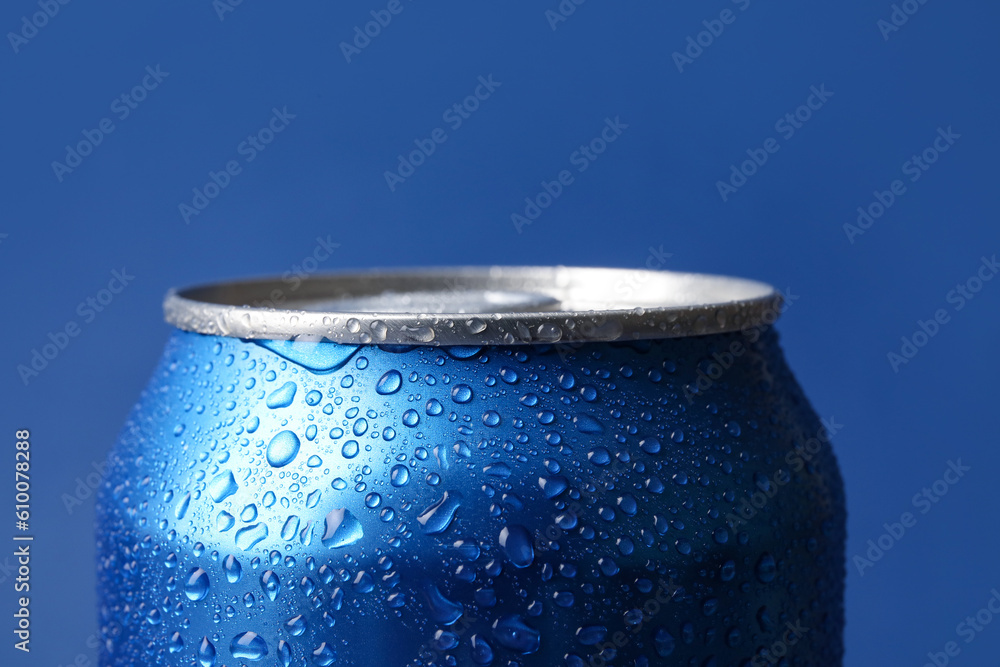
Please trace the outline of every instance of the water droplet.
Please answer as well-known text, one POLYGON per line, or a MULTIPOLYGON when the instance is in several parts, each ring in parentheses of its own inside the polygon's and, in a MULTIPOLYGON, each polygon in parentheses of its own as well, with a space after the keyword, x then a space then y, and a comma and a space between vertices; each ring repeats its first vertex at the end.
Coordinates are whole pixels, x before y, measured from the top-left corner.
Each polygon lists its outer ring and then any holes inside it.
POLYGON ((393 487, 402 487, 406 485, 409 480, 409 470, 405 465, 397 464, 392 467, 390 473, 390 481, 393 487))
POLYGON ((493 635, 499 644, 508 649, 523 655, 535 653, 540 647, 540 632, 526 625, 519 615, 504 615, 492 624, 493 635))
POLYGON ((263 659, 268 653, 268 648, 265 640, 255 633, 247 631, 239 634, 235 636, 230 645, 230 651, 233 657, 256 661, 263 659))
POLYGON ((258 515, 258 511, 256 505, 250 504, 245 506, 240 515, 241 520, 245 523, 249 523, 255 521, 258 515))
POLYGON ((184 585, 184 591, 189 600, 195 601, 199 601, 203 599, 208 595, 210 584, 208 573, 203 568, 192 568, 184 585))
POLYGON ((319 404, 322 399, 322 393, 316 390, 311 390, 306 394, 305 398, 305 402, 310 406, 314 406, 319 404))
POLYGON ((568 486, 568 480, 560 475, 555 476, 541 477, 537 480, 539 485, 547 499, 553 499, 560 495, 568 486))
POLYGON ((178 520, 183 519, 190 505, 191 497, 191 493, 189 492, 182 497, 175 507, 175 516, 178 520))
POLYGON ((444 625, 452 625, 460 618, 464 610, 462 604, 453 601, 445 597, 435 584, 428 584, 424 590, 428 605, 428 610, 431 617, 435 621, 444 625))
POLYGON ((533 562, 534 556, 533 541, 530 533, 524 526, 513 524, 502 529, 499 536, 499 542, 512 564, 518 568, 525 568, 533 562))
POLYGON ((500 424, 501 420, 499 413, 493 410, 488 410, 483 414, 482 419, 484 425, 488 427, 495 427, 500 424))
POLYGON ((269 464, 273 467, 278 468, 286 466, 294 460, 300 448, 300 441, 296 434, 288 430, 284 430, 275 435, 271 440, 267 448, 266 457, 269 464))
POLYGON ((473 397, 473 391, 467 384, 458 384, 453 388, 451 393, 452 399, 455 403, 462 404, 468 403, 473 397))
POLYGON ((303 615, 300 614, 289 619, 285 624, 285 626, 289 633, 294 636, 300 636, 307 630, 307 623, 303 615))
POLYGON ((242 577, 242 567, 239 561, 235 556, 230 554, 223 562, 223 570, 229 583, 238 583, 242 577))
POLYGON ((653 644, 658 656, 666 658, 672 654, 675 648, 675 639, 665 628, 661 627, 655 631, 653 638, 653 644))
POLYGON ((649 437, 639 441, 640 448, 647 453, 652 454, 658 454, 661 450, 661 443, 659 439, 655 437, 649 437))
POLYGON ((293 382, 289 381, 279 388, 270 393, 266 400, 267 407, 273 409, 287 407, 292 403, 297 390, 297 385, 293 382))
POLYGON ((453 520, 458 509, 461 505, 463 497, 459 491, 446 491, 441 499, 423 511, 416 519, 426 534, 431 535, 440 534, 448 528, 453 520))
POLYGON ((247 551, 262 540, 266 538, 268 534, 267 524, 259 523, 241 529, 236 533, 235 540, 236 545, 242 550, 247 551))
POLYGON ((325 642, 323 642, 312 652, 313 662, 321 667, 327 667, 336 661, 337 653, 325 642))
POLYGON ((289 541, 293 539, 298 531, 300 524, 300 519, 295 515, 290 515, 287 519, 283 526, 280 534, 284 540, 289 541))
POLYGON ((399 371, 395 370, 390 370, 381 377, 376 386, 376 390, 378 394, 385 395, 393 394, 399 390, 402 384, 402 377, 399 371))
POLYGON ((759 581, 763 583, 769 583, 775 579, 777 571, 776 561, 770 553, 765 552, 758 561, 755 568, 755 573, 759 581))
POLYGON ((604 432, 604 426, 598 419, 586 414, 578 414, 573 418, 573 422, 579 432, 587 434, 598 434, 604 432))
POLYGON ((471 651, 473 661, 478 665, 483 666, 487 666, 492 663, 494 656, 492 648, 480 635, 476 634, 471 637, 471 651))
POLYGON ((216 476, 208 485, 208 491, 214 502, 218 503, 236 493, 238 489, 234 476, 229 470, 216 476))
POLYGON ((262 589, 269 599, 274 601, 280 592, 281 588, 281 583, 277 574, 271 570, 267 570, 261 574, 260 582, 262 589))
POLYGON ((344 458, 350 459, 356 457, 359 452, 359 445, 357 441, 353 440, 346 441, 342 447, 341 453, 344 458))
POLYGON ((335 370, 345 364, 357 350, 359 346, 336 343, 283 340, 254 340, 253 342, 292 362, 312 371, 325 372, 335 370))
POLYGON ((329 548, 340 548, 348 546, 357 542, 363 537, 364 533, 361 523, 346 509, 334 509, 325 516, 325 531, 321 540, 323 545, 329 548))
POLYGON ((203 637, 197 650, 198 659, 202 667, 215 667, 216 650, 214 646, 207 637, 203 637))
POLYGON ((225 532, 233 527, 236 518, 226 511, 221 511, 218 515, 216 521, 216 528, 218 532, 225 532))
POLYGON ((402 423, 407 426, 412 428, 416 426, 419 422, 420 418, 418 412, 412 409, 408 409, 403 413, 402 418, 402 423))

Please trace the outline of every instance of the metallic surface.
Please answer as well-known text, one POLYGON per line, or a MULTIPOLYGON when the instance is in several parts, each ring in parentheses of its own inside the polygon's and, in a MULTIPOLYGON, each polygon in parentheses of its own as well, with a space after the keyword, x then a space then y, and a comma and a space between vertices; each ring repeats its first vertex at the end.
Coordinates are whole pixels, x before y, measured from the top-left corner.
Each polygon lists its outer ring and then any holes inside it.
POLYGON ((322 275, 300 279, 264 279, 194 287, 169 293, 163 305, 167 321, 181 329, 206 334, 252 339, 293 339, 357 344, 504 345, 568 342, 592 342, 679 337, 736 331, 763 322, 773 323, 781 307, 781 296, 770 286, 750 280, 700 274, 622 269, 554 267, 468 267, 460 268, 395 270, 322 275))
POLYGON ((176 331, 111 456, 107 481, 98 493, 101 665, 296 665, 518 667, 840 665, 842 652, 845 520, 843 487, 828 436, 788 369, 771 328, 754 327, 737 332, 621 343, 445 347, 256 341, 176 331))

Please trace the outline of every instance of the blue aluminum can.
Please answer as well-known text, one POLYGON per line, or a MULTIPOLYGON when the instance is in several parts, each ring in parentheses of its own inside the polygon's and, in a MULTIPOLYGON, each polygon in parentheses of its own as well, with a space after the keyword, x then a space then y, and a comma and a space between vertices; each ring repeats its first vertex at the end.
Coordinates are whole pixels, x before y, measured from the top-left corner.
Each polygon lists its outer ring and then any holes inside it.
POLYGON ((292 288, 276 279, 213 285, 169 293, 164 309, 175 327, 154 375, 121 432, 98 503, 98 531, 101 665, 441 667, 524 667, 841 665, 842 652, 845 521, 843 486, 829 442, 833 425, 818 419, 786 365, 771 326, 782 308, 781 294, 758 282, 702 275, 606 269, 497 267, 360 273, 310 278, 292 288))

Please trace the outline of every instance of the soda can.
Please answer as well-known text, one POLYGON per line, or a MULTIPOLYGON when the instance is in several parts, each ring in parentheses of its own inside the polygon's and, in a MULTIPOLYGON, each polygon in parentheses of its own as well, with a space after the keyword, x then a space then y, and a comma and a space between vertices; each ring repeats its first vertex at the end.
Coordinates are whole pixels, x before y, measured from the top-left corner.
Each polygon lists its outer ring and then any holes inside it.
POLYGON ((97 507, 101 666, 348 665, 354 667, 524 667, 841 665, 844 616, 845 500, 830 437, 838 425, 818 419, 785 362, 772 325, 784 307, 781 293, 759 282, 700 274, 612 269, 497 267, 379 271, 314 276, 292 284, 279 279, 215 284, 168 293, 165 319, 177 328, 113 450, 97 507))

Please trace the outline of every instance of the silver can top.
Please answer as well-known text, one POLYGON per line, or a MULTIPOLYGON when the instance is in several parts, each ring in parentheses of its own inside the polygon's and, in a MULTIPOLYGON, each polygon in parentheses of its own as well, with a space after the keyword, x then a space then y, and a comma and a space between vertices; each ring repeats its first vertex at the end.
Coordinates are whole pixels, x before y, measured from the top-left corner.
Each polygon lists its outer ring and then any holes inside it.
POLYGON ((457 267, 377 270, 317 275, 299 279, 268 278, 211 284, 169 291, 164 302, 165 321, 181 329, 204 334, 251 339, 326 341, 349 344, 458 345, 510 345, 624 341, 640 339, 671 338, 727 332, 774 321, 781 309, 781 295, 771 286, 751 280, 702 274, 609 268, 557 267, 457 267))

